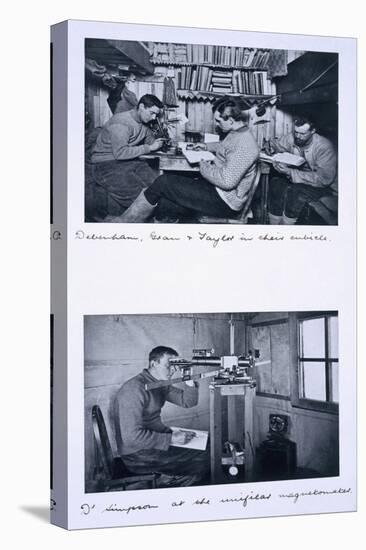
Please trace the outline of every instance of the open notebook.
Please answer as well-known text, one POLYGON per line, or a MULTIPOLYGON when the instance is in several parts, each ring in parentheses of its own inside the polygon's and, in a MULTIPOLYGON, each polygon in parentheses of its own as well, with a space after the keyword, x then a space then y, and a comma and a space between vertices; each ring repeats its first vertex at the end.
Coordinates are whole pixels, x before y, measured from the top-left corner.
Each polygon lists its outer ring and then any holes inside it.
POLYGON ((194 432, 195 436, 189 443, 185 444, 172 444, 172 446, 181 447, 199 450, 205 450, 207 445, 208 436, 208 432, 199 430, 191 429, 187 429, 176 427, 171 427, 172 431, 177 431, 194 432))
POLYGON ((182 150, 182 152, 185 157, 190 164, 194 164, 198 163, 202 160, 212 161, 215 157, 211 152, 207 151, 195 151, 191 149, 186 149, 187 143, 185 142, 179 142, 179 146, 182 150))
POLYGON ((291 166, 297 167, 302 165, 305 161, 304 157, 287 152, 277 153, 273 155, 268 155, 262 151, 260 154, 260 160, 271 163, 276 162, 282 163, 291 166))

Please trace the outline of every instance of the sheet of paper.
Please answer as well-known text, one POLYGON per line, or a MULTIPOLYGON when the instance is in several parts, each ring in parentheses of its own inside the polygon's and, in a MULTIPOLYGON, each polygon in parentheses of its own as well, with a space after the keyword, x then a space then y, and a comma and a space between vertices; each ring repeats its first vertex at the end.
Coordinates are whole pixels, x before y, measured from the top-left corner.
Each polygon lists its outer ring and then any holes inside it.
POLYGON ((176 444, 172 444, 172 446, 181 447, 199 450, 205 450, 207 445, 208 436, 208 432, 199 430, 192 429, 188 429, 176 427, 171 427, 172 431, 194 432, 195 436, 189 443, 180 445, 176 444))
POLYGON ((207 143, 219 142, 219 138, 220 139, 218 134, 209 133, 205 133, 204 136, 204 142, 207 143))

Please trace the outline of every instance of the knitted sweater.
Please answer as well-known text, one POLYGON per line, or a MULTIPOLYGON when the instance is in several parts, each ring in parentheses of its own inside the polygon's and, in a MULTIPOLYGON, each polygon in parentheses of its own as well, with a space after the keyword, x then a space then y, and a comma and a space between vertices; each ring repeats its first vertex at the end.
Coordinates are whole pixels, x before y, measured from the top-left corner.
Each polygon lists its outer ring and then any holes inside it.
POLYGON ((172 434, 170 428, 164 425, 161 419, 161 410, 167 400, 181 407, 189 408, 198 404, 198 387, 185 385, 183 389, 172 386, 158 388, 147 391, 144 384, 157 381, 146 368, 141 373, 127 381, 119 390, 115 400, 115 407, 116 439, 119 452, 121 456, 149 449, 167 450, 170 446, 172 434))
MULTIPOLYGON (((216 155, 214 162, 211 165, 205 164, 201 171, 202 176, 211 183, 215 185, 220 196, 233 210, 239 211, 243 206, 254 181, 257 171, 257 162, 259 155, 259 149, 257 143, 248 127, 244 127, 229 132, 225 139, 216 145, 215 149, 216 155)), ((212 145, 209 149, 213 149, 212 145)))
POLYGON ((131 160, 150 152, 149 146, 155 139, 153 134, 149 127, 140 121, 136 109, 129 111, 115 114, 107 122, 99 134, 91 156, 91 162, 96 163, 114 160, 131 160))
POLYGON ((291 168, 290 178, 293 183, 300 183, 310 185, 316 187, 328 187, 335 193, 337 193, 337 159, 335 151, 330 141, 326 138, 316 133, 313 136, 311 142, 303 147, 295 146, 294 137, 292 133, 269 141, 275 152, 289 152, 303 157, 306 161, 300 168, 291 168))

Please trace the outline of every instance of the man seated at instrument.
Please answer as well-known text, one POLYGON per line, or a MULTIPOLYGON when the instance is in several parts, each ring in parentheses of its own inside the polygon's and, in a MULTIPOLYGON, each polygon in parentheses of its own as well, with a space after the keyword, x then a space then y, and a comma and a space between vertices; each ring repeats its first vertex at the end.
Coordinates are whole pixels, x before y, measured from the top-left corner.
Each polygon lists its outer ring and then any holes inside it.
POLYGON ((270 154, 281 152, 289 152, 304 158, 305 162, 298 167, 292 167, 282 163, 272 163, 276 173, 271 179, 269 189, 269 224, 283 224, 290 225, 296 223, 305 205, 312 201, 325 197, 337 197, 337 160, 336 153, 330 141, 326 138, 318 134, 312 121, 305 117, 297 117, 294 121, 294 131, 279 138, 269 140, 265 147, 265 153, 270 154))
POLYGON ((199 451, 173 445, 186 445, 194 436, 194 432, 180 431, 174 431, 163 423, 161 417, 161 411, 164 405, 168 401, 182 407, 189 408, 197 405, 199 396, 198 383, 191 381, 184 382, 184 386, 179 388, 173 385, 169 385, 147 390, 145 385, 159 381, 170 381, 175 370, 170 364, 170 359, 178 356, 177 352, 170 347, 160 346, 150 350, 148 367, 122 385, 116 396, 115 404, 116 439, 120 455, 128 468, 133 472, 138 474, 143 473, 156 472, 161 474, 157 486, 188 486, 200 483, 208 474, 208 457, 206 451, 199 451))
POLYGON ((112 220, 116 222, 143 222, 154 212, 155 217, 158 221, 165 218, 182 220, 204 215, 225 218, 235 217, 240 212, 247 200, 256 177, 259 152, 258 146, 247 124, 248 114, 245 110, 245 106, 239 98, 224 97, 214 103, 213 110, 215 123, 218 130, 226 137, 220 142, 206 144, 206 149, 216 154, 214 162, 201 161, 199 165, 200 173, 199 177, 189 177, 181 175, 167 174, 159 176, 147 190, 142 192, 131 206, 123 215, 112 220))
POLYGON ((140 98, 137 107, 131 110, 114 114, 100 131, 91 155, 91 161, 93 165, 93 175, 95 182, 105 189, 108 199, 108 214, 113 215, 121 214, 134 201, 141 191, 149 186, 157 176, 157 172, 150 167, 147 162, 138 157, 156 151, 161 148, 164 142, 162 139, 156 139, 149 125, 158 118, 163 106, 160 100, 154 95, 146 94, 140 98))

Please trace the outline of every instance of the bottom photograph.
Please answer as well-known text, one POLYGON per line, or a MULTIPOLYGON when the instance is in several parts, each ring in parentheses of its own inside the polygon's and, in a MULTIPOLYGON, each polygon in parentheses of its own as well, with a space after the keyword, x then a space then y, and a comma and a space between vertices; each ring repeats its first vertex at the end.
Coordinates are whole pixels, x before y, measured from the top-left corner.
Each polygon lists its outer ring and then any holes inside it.
POLYGON ((328 477, 339 476, 338 361, 338 311, 199 313, 86 315, 84 321, 85 493, 178 487, 328 477))

